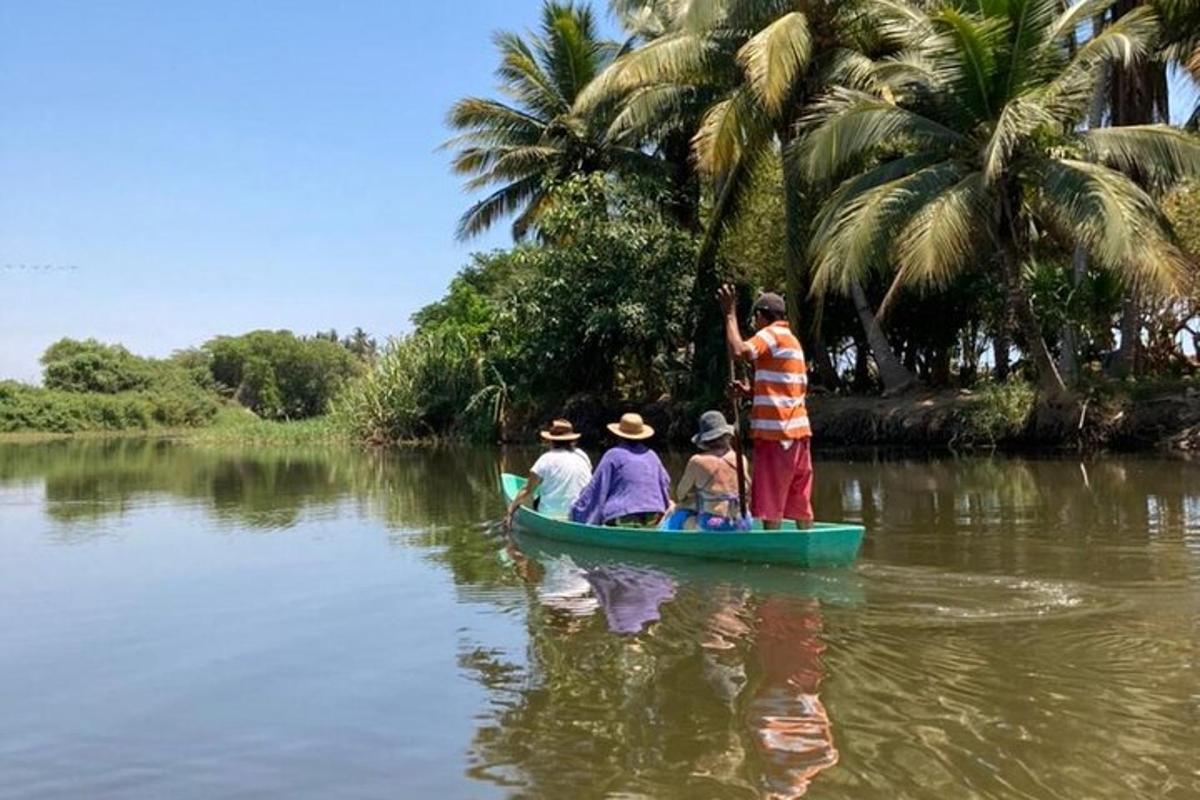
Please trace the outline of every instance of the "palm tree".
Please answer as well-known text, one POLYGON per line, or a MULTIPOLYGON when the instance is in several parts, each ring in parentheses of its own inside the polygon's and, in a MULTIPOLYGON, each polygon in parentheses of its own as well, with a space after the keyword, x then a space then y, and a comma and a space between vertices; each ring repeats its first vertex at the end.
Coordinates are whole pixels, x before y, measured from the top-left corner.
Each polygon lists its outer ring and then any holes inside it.
POLYGON ((579 94, 619 53, 619 44, 600 39, 593 14, 585 5, 548 1, 543 5, 540 31, 523 37, 509 32, 496 33, 495 42, 502 59, 497 70, 501 91, 512 102, 472 97, 457 101, 448 116, 449 126, 463 132, 444 146, 457 150, 452 163, 456 172, 469 178, 465 186, 471 191, 498 186, 493 193, 473 205, 461 218, 457 234, 464 240, 482 232, 504 216, 516 215, 512 234, 520 240, 535 226, 554 183, 574 175, 601 172, 634 173, 656 169, 655 161, 639 149, 612 142, 604 136, 609 123, 602 109, 591 115, 576 114, 572 108, 579 94))
MULTIPOLYGON (((690 92, 672 92, 669 97, 660 91, 608 92, 585 91, 576 107, 581 113, 596 113, 597 102, 616 111, 611 119, 607 135, 611 142, 639 148, 660 158, 668 175, 665 209, 684 229, 698 233, 702 228, 700 219, 701 185, 691 156, 690 137, 706 107, 706 93, 692 86, 690 92)), ((676 0, 609 0, 610 11, 630 37, 621 50, 628 54, 669 34, 673 23, 676 0)))
POLYGON ((609 10, 634 41, 649 42, 667 33, 672 25, 674 0, 609 0, 609 10))
POLYGON ((993 253, 1025 348, 1047 395, 1065 390, 1034 310, 1023 271, 1036 238, 1051 235, 1069 247, 1081 243, 1098 265, 1118 272, 1132 283, 1171 292, 1187 265, 1155 200, 1128 175, 1136 172, 1164 185, 1200 173, 1200 148, 1195 139, 1169 126, 1147 125, 1078 130, 1094 94, 1097 70, 1107 64, 1126 64, 1146 54, 1157 24, 1148 9, 1133 11, 1078 46, 1076 31, 1113 0, 1090 1, 1064 10, 1058 0, 993 0, 978 14, 947 3, 927 13, 909 5, 880 0, 890 27, 914 49, 888 62, 891 100, 850 90, 832 92, 805 122, 808 130, 794 156, 810 181, 824 181, 857 171, 838 186, 820 214, 813 242, 816 291, 849 290, 851 283, 884 263, 896 269, 892 294, 900 287, 943 284, 989 250, 993 253))
MULTIPOLYGON (((681 125, 691 132, 696 165, 714 188, 715 200, 698 262, 697 286, 714 284, 716 243, 727 221, 735 217, 740 199, 762 158, 777 158, 795 136, 795 124, 809 101, 833 83, 860 81, 871 62, 861 53, 864 3, 849 0, 697 0, 674 5, 669 27, 647 44, 622 56, 583 93, 576 107, 586 109, 623 99, 622 111, 609 134, 615 138, 681 125)), ((804 257, 807 221, 802 218, 801 200, 808 187, 785 180, 784 200, 787 234, 785 261, 788 293, 798 331, 800 302, 808 295, 804 257)), ((861 316, 886 388, 896 391, 916 381, 894 355, 873 313, 861 316)), ((819 372, 830 381, 837 381, 830 359, 819 338, 819 327, 812 325, 805 337, 819 372)))
MULTIPOLYGON (((1178 65, 1189 74, 1193 81, 1200 84, 1200 4, 1194 0, 1156 0, 1154 8, 1162 20, 1162 34, 1163 54, 1167 60, 1178 65)), ((1193 130, 1200 128, 1200 102, 1192 110, 1188 125, 1193 130)))
MULTIPOLYGON (((1103 78, 1102 92, 1106 97, 1107 121, 1114 125, 1136 125, 1171 121, 1168 69, 1172 61, 1200 81, 1200 4, 1192 0, 1119 0, 1094 17, 1093 25, 1103 27, 1140 8, 1150 7, 1160 19, 1158 48, 1119 69, 1110 70, 1103 78)), ((1138 286, 1129 288, 1121 315, 1121 344, 1110 372, 1123 377, 1138 368, 1144 299, 1138 286)), ((1199 105, 1193 113, 1192 122, 1198 121, 1199 105)))
POLYGON ((361 360, 370 363, 374 362, 378 354, 378 344, 376 339, 372 337, 361 327, 356 327, 351 334, 343 340, 343 346, 361 360))

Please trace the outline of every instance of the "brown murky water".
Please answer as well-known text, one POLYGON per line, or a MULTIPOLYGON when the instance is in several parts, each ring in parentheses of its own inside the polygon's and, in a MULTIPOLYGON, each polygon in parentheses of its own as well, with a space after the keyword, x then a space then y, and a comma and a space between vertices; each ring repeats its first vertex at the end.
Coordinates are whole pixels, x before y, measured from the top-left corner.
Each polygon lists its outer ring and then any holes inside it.
POLYGON ((455 451, 382 455, 343 450, 212 450, 143 442, 0 446, 0 798, 792 797, 833 798, 1200 798, 1200 465, 1156 459, 1042 460, 822 460, 815 499, 822 518, 862 519, 870 528, 863 559, 856 568, 821 572, 642 558, 499 538, 493 524, 503 510, 495 488, 500 470, 526 468, 534 452, 455 451))

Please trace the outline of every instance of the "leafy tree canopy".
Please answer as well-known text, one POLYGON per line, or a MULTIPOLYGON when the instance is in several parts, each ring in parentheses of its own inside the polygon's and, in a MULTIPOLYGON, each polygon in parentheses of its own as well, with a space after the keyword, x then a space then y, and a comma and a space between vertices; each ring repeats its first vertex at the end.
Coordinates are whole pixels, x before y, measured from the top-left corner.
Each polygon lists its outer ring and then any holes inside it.
POLYGON ((218 384, 239 402, 266 419, 301 419, 323 414, 330 400, 346 381, 361 370, 360 362, 345 347, 323 338, 302 339, 288 330, 276 331, 258 331, 235 337, 218 337, 205 344, 203 349, 210 355, 212 375, 218 384))

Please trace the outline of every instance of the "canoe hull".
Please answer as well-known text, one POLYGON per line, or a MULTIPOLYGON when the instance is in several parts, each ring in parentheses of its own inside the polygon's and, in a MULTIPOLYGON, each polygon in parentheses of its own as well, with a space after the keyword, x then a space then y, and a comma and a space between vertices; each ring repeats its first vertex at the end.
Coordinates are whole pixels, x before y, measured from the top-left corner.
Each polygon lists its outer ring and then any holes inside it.
MULTIPOLYGON (((515 524, 527 533, 553 541, 604 548, 741 562, 779 564, 812 567, 846 565, 856 561, 866 530, 858 525, 820 523, 808 531, 785 530, 776 532, 716 533, 672 532, 591 526, 547 518, 523 506, 515 516, 515 524)), ((505 474, 502 479, 504 493, 510 502, 525 484, 523 477, 505 474)))

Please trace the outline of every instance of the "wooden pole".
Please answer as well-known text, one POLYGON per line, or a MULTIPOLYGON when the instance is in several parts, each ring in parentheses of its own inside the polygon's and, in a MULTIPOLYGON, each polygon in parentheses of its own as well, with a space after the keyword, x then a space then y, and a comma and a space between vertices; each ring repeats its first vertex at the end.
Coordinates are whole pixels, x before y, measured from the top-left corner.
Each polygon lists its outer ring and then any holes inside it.
MULTIPOLYGON (((748 520, 750 516, 745 475, 745 458, 742 444, 740 410, 740 400, 735 390, 732 397, 732 409, 734 429, 733 444, 735 452, 739 500, 739 512, 742 518, 748 520)), ((731 385, 737 383, 737 375, 735 361, 732 357, 728 361, 731 385)))

